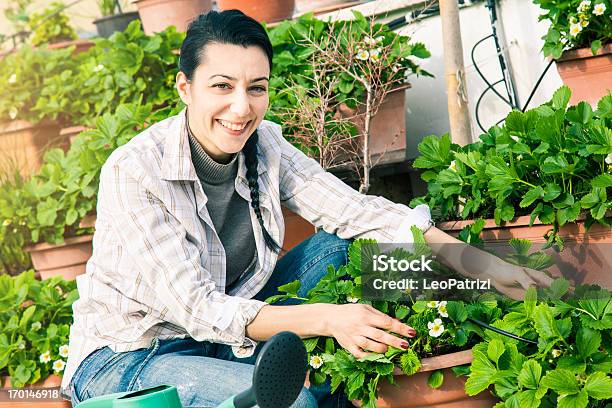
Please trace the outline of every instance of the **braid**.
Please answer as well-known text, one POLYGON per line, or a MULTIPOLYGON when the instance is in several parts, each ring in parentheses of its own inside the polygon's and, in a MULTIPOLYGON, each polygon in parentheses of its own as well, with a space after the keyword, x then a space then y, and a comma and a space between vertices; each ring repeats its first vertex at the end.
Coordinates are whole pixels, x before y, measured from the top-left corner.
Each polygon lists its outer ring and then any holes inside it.
POLYGON ((249 187, 250 187, 251 205, 256 215, 262 230, 264 237, 267 246, 275 252, 279 254, 281 248, 274 240, 265 228, 263 218, 261 212, 259 201, 258 173, 257 168, 258 166, 257 151, 258 134, 256 130, 251 136, 243 148, 245 159, 246 169, 247 167, 246 175, 249 187))

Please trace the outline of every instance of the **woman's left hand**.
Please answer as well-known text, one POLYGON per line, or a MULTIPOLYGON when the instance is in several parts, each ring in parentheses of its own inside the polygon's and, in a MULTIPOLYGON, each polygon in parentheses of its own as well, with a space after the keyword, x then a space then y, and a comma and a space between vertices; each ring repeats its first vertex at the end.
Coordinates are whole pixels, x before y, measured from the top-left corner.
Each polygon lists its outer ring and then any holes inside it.
POLYGON ((495 287, 500 292, 516 300, 522 300, 526 291, 530 286, 545 287, 549 287, 553 279, 543 272, 529 268, 515 265, 498 258, 496 260, 486 272, 486 278, 490 279, 491 285, 495 287))

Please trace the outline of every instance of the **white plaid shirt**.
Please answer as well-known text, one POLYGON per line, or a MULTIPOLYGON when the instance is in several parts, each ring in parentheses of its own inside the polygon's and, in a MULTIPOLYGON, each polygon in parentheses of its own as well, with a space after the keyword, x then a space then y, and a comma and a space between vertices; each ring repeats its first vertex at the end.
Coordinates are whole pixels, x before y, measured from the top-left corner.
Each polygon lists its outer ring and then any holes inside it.
MULTIPOLYGON (((225 253, 206 208, 207 200, 192 163, 183 110, 180 114, 155 124, 112 153, 101 172, 93 255, 87 265, 86 274, 76 277, 80 299, 73 304, 74 322, 70 331, 69 356, 62 383, 62 391, 69 395, 68 385, 79 363, 94 350, 109 345, 116 353, 148 347, 156 336, 161 339, 191 337, 198 341, 209 341, 232 345, 236 356, 251 356, 256 342, 245 336, 245 328, 266 303, 252 299, 268 281, 277 261, 277 255, 266 246, 260 226, 252 209, 250 213, 256 241, 258 264, 254 274, 231 296, 225 293, 226 265, 225 253)), ((411 209, 381 197, 361 195, 282 138, 280 125, 264 120, 259 127, 258 161, 260 204, 265 227, 278 244, 282 244, 285 230, 280 203, 317 226, 344 239, 363 237, 373 238, 381 242, 411 242, 410 226, 415 225, 424 230, 432 223, 427 205, 411 209)), ((244 157, 241 152, 235 189, 250 204, 250 192, 247 181, 244 157)))

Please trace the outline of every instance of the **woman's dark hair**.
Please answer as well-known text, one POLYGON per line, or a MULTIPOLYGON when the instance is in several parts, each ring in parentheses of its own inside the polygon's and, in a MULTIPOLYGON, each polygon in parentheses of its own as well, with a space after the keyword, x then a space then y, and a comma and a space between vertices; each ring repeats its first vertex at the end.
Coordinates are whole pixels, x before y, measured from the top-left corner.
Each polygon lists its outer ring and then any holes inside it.
MULTIPOLYGON (((206 44, 214 43, 238 45, 245 47, 252 46, 258 47, 264 51, 268 59, 270 70, 272 69, 273 48, 267 33, 260 23, 238 10, 228 10, 223 12, 212 11, 202 14, 189 24, 180 52, 179 69, 184 73, 188 80, 192 80, 195 71, 204 57, 206 44)), ((250 189, 251 205, 256 215, 262 230, 266 244, 269 248, 278 253, 281 249, 265 228, 259 201, 257 143, 259 138, 256 130, 249 138, 243 149, 247 171, 246 176, 250 189)))

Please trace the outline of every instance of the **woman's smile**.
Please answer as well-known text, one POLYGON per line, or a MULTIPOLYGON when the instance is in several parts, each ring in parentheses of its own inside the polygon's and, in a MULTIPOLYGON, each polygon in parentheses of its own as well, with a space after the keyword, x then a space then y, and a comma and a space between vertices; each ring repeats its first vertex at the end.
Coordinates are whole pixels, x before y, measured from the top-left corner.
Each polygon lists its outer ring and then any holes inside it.
POLYGON ((215 120, 225 132, 231 135, 238 136, 242 135, 245 131, 249 129, 251 124, 254 121, 250 120, 243 122, 238 122, 228 121, 221 119, 217 119, 215 120))

